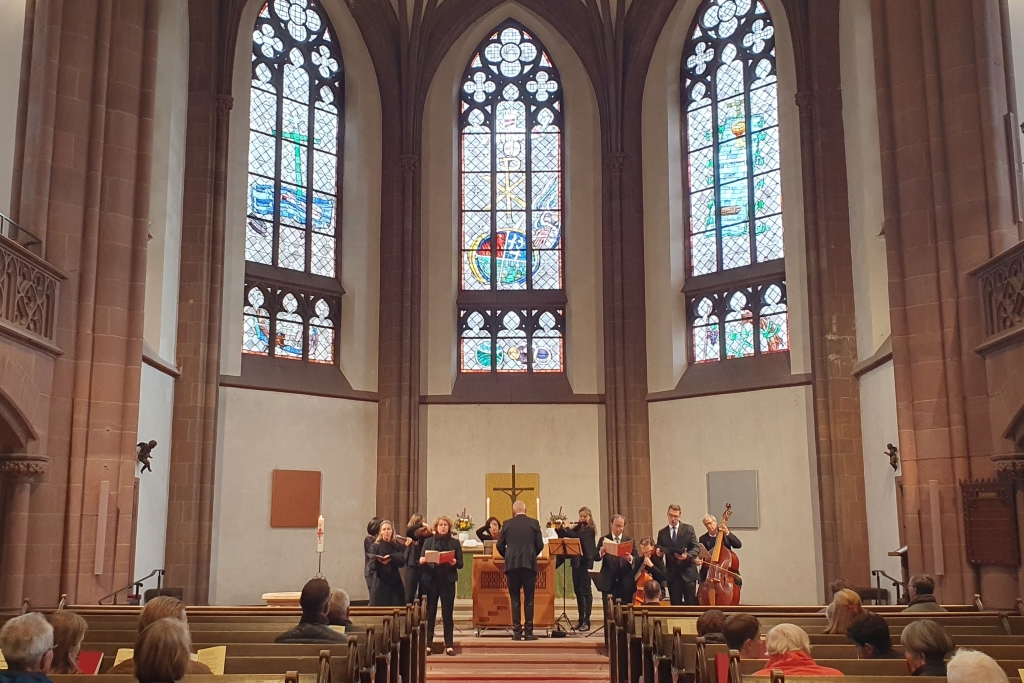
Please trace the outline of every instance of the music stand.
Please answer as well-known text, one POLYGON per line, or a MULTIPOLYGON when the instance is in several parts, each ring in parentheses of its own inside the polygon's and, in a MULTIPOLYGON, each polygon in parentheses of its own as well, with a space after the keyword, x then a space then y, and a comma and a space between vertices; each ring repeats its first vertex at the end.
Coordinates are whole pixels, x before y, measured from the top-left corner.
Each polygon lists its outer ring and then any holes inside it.
MULTIPOLYGON (((564 562, 570 558, 575 557, 582 558, 583 554, 580 540, 575 538, 553 538, 548 541, 548 551, 551 556, 565 558, 564 562)), ((567 630, 575 634, 576 630, 566 612, 566 581, 565 579, 566 571, 563 569, 562 578, 563 600, 563 610, 561 614, 555 621, 555 627, 560 629, 563 619, 568 626, 567 630)))

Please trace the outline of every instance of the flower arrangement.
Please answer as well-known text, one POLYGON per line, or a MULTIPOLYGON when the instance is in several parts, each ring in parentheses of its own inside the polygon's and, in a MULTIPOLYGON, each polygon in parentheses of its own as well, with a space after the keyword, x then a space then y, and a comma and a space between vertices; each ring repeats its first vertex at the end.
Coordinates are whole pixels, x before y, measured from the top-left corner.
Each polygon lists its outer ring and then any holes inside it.
POLYGON ((553 513, 549 512, 549 516, 547 520, 547 527, 553 527, 559 522, 564 525, 568 522, 568 517, 563 513, 561 505, 557 513, 553 513))
POLYGON ((466 508, 464 508, 461 512, 455 515, 454 524, 456 532, 467 532, 473 529, 475 527, 472 516, 467 513, 466 508))

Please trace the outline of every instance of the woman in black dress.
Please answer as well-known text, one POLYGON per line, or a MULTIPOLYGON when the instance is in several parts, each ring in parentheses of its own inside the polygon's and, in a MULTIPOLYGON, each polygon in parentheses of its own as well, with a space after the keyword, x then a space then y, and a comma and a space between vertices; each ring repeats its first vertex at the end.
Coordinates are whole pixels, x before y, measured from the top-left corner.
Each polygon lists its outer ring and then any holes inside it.
POLYGON ((497 518, 492 516, 487 519, 483 526, 476 530, 476 534, 481 542, 488 541, 497 541, 501 527, 501 523, 497 518))
POLYGON ((423 587, 427 596, 427 609, 428 629, 427 652, 430 653, 434 640, 438 601, 441 605, 445 650, 446 655, 455 656, 453 645, 454 621, 453 617, 458 571, 464 567, 463 554, 460 541, 451 535, 452 521, 448 516, 441 516, 433 522, 433 536, 425 540, 423 551, 454 552, 454 557, 447 562, 429 563, 424 555, 419 560, 422 576, 423 587))
POLYGON ((420 571, 419 560, 425 540, 434 534, 424 521, 423 515, 419 513, 414 513, 409 520, 405 536, 413 541, 408 547, 406 558, 405 569, 403 570, 405 590, 404 598, 406 604, 414 603, 423 592, 420 585, 420 571))
MULTIPOLYGON (((381 518, 375 517, 370 520, 367 526, 367 535, 364 539, 364 557, 368 554, 371 546, 376 541, 376 537, 380 530, 381 518)), ((367 586, 368 594, 372 592, 372 587, 373 575, 371 571, 370 563, 364 561, 364 578, 367 586)))
POLYGON ((406 546, 412 543, 411 539, 407 539, 404 545, 396 541, 392 522, 382 519, 379 532, 374 543, 370 547, 366 560, 373 578, 369 606, 404 606, 405 592, 399 569, 404 565, 406 556, 406 546))
POLYGON ((589 572, 593 567, 594 559, 597 555, 596 540, 596 528, 590 508, 582 507, 579 511, 579 521, 571 524, 566 528, 560 525, 556 525, 555 530, 559 537, 579 538, 582 551, 582 557, 572 557, 571 562, 573 586, 577 601, 579 616, 576 631, 589 631, 593 600, 592 584, 589 572))

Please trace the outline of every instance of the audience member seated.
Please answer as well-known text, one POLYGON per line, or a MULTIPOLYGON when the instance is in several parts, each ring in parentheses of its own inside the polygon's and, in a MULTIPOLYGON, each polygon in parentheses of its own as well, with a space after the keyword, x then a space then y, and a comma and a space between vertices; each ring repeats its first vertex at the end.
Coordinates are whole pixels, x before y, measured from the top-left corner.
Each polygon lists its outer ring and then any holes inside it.
POLYGON ((934 595, 935 585, 934 579, 926 574, 916 574, 909 579, 907 592, 910 599, 908 605, 903 611, 908 612, 946 612, 947 610, 938 603, 934 595))
MULTIPOLYGON (((840 578, 829 584, 829 589, 832 599, 840 591, 845 589, 854 590, 855 592, 855 585, 850 581, 840 578)), ((834 603, 831 600, 826 607, 818 612, 826 614, 826 617, 830 619, 834 603)))
POLYGON ((150 624, 139 634, 134 647, 135 675, 139 683, 175 683, 183 678, 188 670, 191 659, 191 641, 189 631, 185 623, 175 618, 162 618, 150 624))
POLYGON ((859 595, 851 589, 843 589, 835 594, 832 604, 832 609, 828 616, 828 625, 824 633, 829 634, 845 634, 849 624, 864 612, 859 595))
POLYGON ((993 658, 984 653, 967 649, 960 649, 950 660, 947 666, 947 683, 1010 683, 1007 674, 993 658))
POLYGON ((299 600, 302 613, 299 623, 296 627, 280 635, 275 639, 275 643, 347 643, 347 636, 330 629, 328 616, 329 604, 332 596, 330 586, 325 579, 316 578, 307 582, 301 591, 299 600))
POLYGON ((645 583, 643 587, 644 599, 644 605, 659 605, 662 594, 662 586, 658 581, 651 579, 645 583))
POLYGON ((488 541, 497 541, 499 534, 500 534, 501 524, 497 518, 492 516, 487 519, 483 526, 477 529, 476 534, 481 542, 488 541))
POLYGON ((712 609, 706 611, 697 619, 696 626, 697 635, 705 638, 705 642, 711 644, 723 644, 726 642, 723 634, 723 628, 725 620, 725 616, 723 612, 719 610, 712 609))
POLYGON ((47 675, 50 670, 53 659, 53 628, 40 613, 30 613, 9 619, 0 630, 0 649, 8 665, 8 670, 0 670, 0 683, 52 683, 47 675))
MULTIPOLYGON (((173 597, 167 596, 159 596, 148 601, 140 613, 138 623, 138 631, 140 635, 151 624, 161 619, 168 618, 175 619, 183 623, 187 631, 187 617, 184 602, 173 597)), ((135 673, 135 665, 134 658, 129 658, 107 671, 108 674, 126 674, 130 675, 135 673)), ((211 674, 209 667, 199 661, 190 661, 187 673, 192 674, 211 674)))
POLYGON ((742 659, 764 659, 764 644, 761 634, 760 623, 756 616, 746 613, 736 613, 728 616, 722 626, 722 634, 729 649, 737 651, 742 659))
POLYGON ((51 674, 81 674, 77 661, 79 652, 87 629, 87 623, 80 615, 69 610, 58 610, 49 615, 49 621, 53 629, 55 646, 51 674))
POLYGON ((859 659, 890 659, 900 657, 894 650, 888 625, 883 617, 873 612, 866 611, 852 621, 846 631, 847 637, 854 642, 857 655, 859 659))
POLYGON ((909 670, 913 676, 947 676, 945 656, 954 649, 955 645, 949 633, 935 620, 923 619, 909 623, 903 630, 900 638, 909 670))
POLYGON ((770 676, 773 670, 778 670, 789 676, 844 676, 839 670, 818 665, 811 656, 809 638, 805 631, 795 624, 781 623, 769 630, 766 640, 766 651, 769 657, 767 666, 752 675, 757 676, 770 676))
POLYGON ((353 624, 349 618, 350 614, 350 598, 346 591, 339 589, 332 589, 328 610, 328 617, 329 625, 334 626, 344 626, 346 634, 366 632, 363 627, 353 624))

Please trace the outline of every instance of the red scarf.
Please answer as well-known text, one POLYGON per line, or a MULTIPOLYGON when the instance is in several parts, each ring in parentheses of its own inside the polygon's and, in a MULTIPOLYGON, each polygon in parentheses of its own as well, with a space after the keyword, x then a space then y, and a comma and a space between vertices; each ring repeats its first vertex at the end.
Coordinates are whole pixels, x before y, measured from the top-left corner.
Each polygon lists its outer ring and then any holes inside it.
POLYGON ((781 655, 770 656, 766 667, 752 675, 757 676, 770 676, 773 670, 780 670, 788 676, 792 675, 799 676, 843 676, 843 673, 835 669, 818 665, 808 653, 801 651, 792 651, 781 655))

